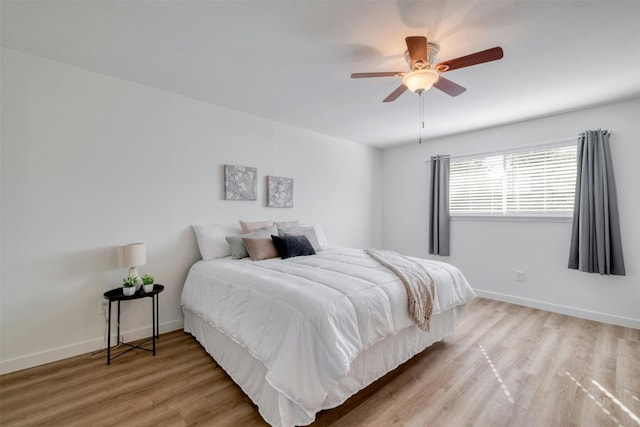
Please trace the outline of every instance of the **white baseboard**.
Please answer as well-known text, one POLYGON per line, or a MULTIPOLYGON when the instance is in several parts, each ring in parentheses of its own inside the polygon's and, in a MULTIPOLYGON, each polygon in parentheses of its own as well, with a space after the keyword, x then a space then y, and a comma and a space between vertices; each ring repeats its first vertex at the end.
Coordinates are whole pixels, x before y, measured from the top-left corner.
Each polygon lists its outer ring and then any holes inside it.
MULTIPOLYGON (((0 361, 0 374, 4 374, 45 364, 76 356, 101 350, 106 350, 106 344, 103 337, 82 342, 60 347, 7 360, 0 361)), ((134 341, 152 336, 152 328, 150 324, 149 326, 131 330, 127 330, 121 331, 121 335, 124 336, 126 342, 134 341)), ((160 333, 164 333, 176 330, 183 329, 184 324, 183 319, 176 320, 160 323, 160 333)), ((114 330, 111 339, 112 344, 117 343, 114 330)), ((102 352, 95 356, 106 359, 106 353, 102 352)))
POLYGON ((637 329, 640 329, 640 319, 635 319, 623 317, 566 306, 535 300, 494 292, 477 289, 474 289, 478 296, 486 298, 515 304, 557 313, 600 322, 637 329))

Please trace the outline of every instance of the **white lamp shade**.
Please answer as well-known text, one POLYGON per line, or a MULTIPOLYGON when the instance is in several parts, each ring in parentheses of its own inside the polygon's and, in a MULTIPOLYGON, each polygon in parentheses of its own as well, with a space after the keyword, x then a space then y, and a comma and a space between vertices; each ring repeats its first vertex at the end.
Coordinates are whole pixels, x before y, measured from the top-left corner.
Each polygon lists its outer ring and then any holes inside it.
POLYGON ((413 92, 418 92, 425 91, 431 88, 439 79, 439 74, 433 70, 427 69, 425 70, 418 70, 410 72, 404 76, 403 83, 407 88, 413 92))
POLYGON ((146 263, 146 249, 144 243, 134 243, 121 247, 121 266, 126 267, 135 267, 147 264, 146 263))

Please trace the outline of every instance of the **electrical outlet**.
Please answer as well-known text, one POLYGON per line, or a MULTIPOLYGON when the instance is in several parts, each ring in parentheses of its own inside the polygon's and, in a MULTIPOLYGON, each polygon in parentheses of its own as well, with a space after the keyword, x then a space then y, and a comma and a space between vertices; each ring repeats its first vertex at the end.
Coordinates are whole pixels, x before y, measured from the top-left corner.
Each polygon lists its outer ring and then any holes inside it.
POLYGON ((108 301, 107 301, 103 299, 98 301, 98 314, 104 314, 108 309, 108 301))
POLYGON ((515 272, 515 280, 518 282, 524 282, 525 280, 525 275, 524 271, 520 270, 519 270, 515 272))

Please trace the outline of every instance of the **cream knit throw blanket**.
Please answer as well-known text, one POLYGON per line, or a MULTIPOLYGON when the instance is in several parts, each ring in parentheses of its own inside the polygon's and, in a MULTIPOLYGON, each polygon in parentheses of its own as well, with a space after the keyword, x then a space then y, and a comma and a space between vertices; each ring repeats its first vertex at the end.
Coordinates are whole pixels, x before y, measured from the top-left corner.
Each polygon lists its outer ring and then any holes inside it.
POLYGON ((429 322, 433 308, 433 299, 435 295, 435 285, 433 279, 424 266, 415 260, 395 252, 384 250, 370 249, 364 251, 381 264, 388 268, 400 278, 404 285, 408 296, 409 304, 409 313, 421 329, 429 332, 429 322))

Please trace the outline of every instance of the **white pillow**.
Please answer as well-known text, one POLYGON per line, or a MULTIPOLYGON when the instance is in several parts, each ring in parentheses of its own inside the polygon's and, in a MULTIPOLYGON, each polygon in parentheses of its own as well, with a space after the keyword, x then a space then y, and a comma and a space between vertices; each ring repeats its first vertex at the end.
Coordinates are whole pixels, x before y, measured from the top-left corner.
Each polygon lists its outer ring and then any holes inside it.
POLYGON ((230 248, 226 240, 226 236, 240 234, 240 229, 236 226, 213 224, 192 225, 193 226, 201 256, 203 260, 208 260, 230 256, 231 252, 230 248))
POLYGON ((255 221, 244 221, 240 220, 239 223, 240 223, 241 231, 244 234, 261 229, 273 226, 274 224, 273 220, 255 221))
POLYGON ((310 225, 308 226, 297 226, 278 228, 278 235, 282 237, 286 236, 303 235, 307 238, 313 247, 315 251, 320 251, 328 246, 326 239, 323 232, 316 226, 310 225))
POLYGON ((319 225, 313 225, 314 230, 315 230, 318 241, 321 248, 325 249, 329 246, 327 238, 325 234, 319 225))

